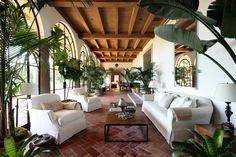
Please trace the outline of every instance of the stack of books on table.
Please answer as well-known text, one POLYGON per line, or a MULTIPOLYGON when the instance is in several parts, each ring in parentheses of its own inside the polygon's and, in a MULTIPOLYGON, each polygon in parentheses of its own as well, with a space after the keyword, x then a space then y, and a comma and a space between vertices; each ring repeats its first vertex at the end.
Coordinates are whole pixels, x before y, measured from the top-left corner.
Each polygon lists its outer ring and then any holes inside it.
POLYGON ((126 112, 135 112, 136 110, 135 111, 135 106, 127 106, 126 108, 126 112))

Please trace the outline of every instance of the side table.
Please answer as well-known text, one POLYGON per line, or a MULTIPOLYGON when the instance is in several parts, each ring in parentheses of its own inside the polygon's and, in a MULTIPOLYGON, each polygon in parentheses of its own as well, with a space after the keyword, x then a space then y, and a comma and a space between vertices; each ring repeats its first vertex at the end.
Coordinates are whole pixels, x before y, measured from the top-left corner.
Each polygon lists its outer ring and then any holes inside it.
MULTIPOLYGON (((212 137, 214 132, 217 128, 221 128, 221 125, 219 124, 197 124, 195 125, 194 126, 194 130, 201 135, 207 135, 212 137)), ((234 142, 231 149, 230 150, 235 153, 236 153, 236 142, 234 142)), ((226 133, 225 133, 224 137, 226 137, 226 138, 230 136, 226 133)), ((234 135, 236 135, 236 129, 234 132, 234 135)))

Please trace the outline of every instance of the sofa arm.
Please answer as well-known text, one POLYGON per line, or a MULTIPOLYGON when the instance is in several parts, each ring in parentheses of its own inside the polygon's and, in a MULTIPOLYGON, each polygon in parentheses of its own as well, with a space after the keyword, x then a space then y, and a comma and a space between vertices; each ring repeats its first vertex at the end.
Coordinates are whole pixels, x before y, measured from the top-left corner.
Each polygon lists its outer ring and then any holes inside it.
POLYGON ((34 133, 42 134, 43 133, 49 133, 54 132, 52 133, 58 132, 59 128, 59 125, 57 121, 53 111, 49 110, 48 110, 30 109, 29 112, 30 114, 31 130, 34 133))

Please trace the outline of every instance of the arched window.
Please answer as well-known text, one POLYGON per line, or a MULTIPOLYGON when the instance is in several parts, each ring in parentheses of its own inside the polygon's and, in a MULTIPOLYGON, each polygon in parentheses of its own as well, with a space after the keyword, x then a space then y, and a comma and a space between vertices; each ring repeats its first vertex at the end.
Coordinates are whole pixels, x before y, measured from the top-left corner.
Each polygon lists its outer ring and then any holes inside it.
POLYGON ((72 58, 76 58, 76 53, 74 41, 72 36, 71 33, 68 28, 64 23, 60 22, 58 24, 57 22, 55 26, 62 30, 64 34, 64 36, 62 40, 61 39, 62 44, 64 47, 65 48, 66 48, 68 52, 68 56, 72 58))
POLYGON ((187 55, 183 55, 179 57, 176 62, 175 71, 175 78, 176 82, 178 85, 183 86, 192 87, 193 67, 193 65, 189 56, 187 55))
MULTIPOLYGON (((55 27, 57 27, 63 31, 64 35, 61 40, 61 45, 66 49, 69 58, 77 58, 77 53, 75 47, 75 43, 73 39, 71 31, 68 28, 64 23, 60 22, 59 22, 55 24, 55 27)), ((51 57, 50 60, 50 89, 51 93, 54 93, 59 94, 63 99, 64 92, 63 83, 64 81, 63 76, 61 76, 58 70, 58 67, 54 66, 53 65, 53 61, 51 57)), ((67 88, 72 88, 72 81, 68 80, 66 80, 67 88)))

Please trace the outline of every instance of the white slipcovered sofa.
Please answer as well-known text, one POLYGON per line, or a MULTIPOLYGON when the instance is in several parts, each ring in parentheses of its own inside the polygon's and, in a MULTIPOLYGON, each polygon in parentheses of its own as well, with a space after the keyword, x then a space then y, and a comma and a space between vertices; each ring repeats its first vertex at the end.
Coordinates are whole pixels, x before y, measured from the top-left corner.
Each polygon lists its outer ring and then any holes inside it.
POLYGON ((210 122, 213 111, 213 108, 211 100, 207 98, 190 95, 187 95, 178 93, 156 93, 155 96, 146 98, 143 102, 142 110, 155 126, 164 137, 169 144, 173 141, 179 141, 188 139, 193 136, 188 129, 193 130, 194 124, 209 124, 210 122))
POLYGON ((30 115, 31 129, 30 129, 33 134, 47 134, 45 133, 52 135, 56 140, 56 144, 60 144, 77 133, 85 129, 86 127, 86 121, 84 113, 81 109, 80 105, 75 103, 74 104, 70 104, 62 103, 63 106, 59 105, 57 105, 61 103, 59 95, 55 94, 40 94, 42 95, 33 96, 29 101, 30 108, 29 111, 30 115))
POLYGON ((101 102, 101 101, 98 96, 94 95, 95 96, 91 96, 85 91, 86 90, 82 87, 78 88, 74 88, 73 91, 73 95, 72 99, 74 99, 79 102, 81 103, 82 107, 85 112, 90 112, 101 108, 102 107, 101 102))

